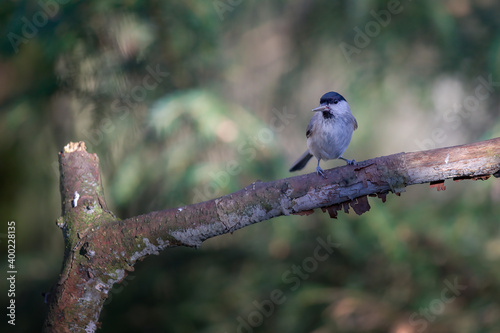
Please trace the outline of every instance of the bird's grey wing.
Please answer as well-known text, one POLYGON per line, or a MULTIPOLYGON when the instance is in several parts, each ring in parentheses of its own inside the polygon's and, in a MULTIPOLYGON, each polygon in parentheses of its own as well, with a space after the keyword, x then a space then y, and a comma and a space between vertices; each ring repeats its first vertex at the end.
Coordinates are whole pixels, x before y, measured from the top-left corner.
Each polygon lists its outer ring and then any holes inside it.
POLYGON ((308 125, 306 131, 306 138, 308 138, 312 135, 313 131, 313 123, 312 118, 308 125))
MULTIPOLYGON (((289 171, 291 172, 295 171, 300 170, 305 167, 305 166, 312 157, 313 155, 308 151, 310 150, 306 150, 302 155, 292 166, 289 171)), ((313 125, 313 121, 314 115, 313 117, 309 123, 306 130, 306 137, 308 138, 312 135, 314 130, 313 125)))

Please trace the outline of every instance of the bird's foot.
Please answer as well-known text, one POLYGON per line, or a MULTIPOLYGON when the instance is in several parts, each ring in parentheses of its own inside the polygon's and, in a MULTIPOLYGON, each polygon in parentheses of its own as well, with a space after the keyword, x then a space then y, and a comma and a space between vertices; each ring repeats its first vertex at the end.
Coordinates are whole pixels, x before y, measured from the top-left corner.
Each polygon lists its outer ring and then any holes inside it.
POLYGON ((322 177, 326 179, 328 177, 324 174, 324 170, 321 167, 317 166, 316 171, 317 174, 322 176, 322 177))
POLYGON ((347 164, 348 165, 355 165, 357 164, 355 160, 353 160, 355 159, 351 160, 341 157, 338 158, 344 160, 347 164))

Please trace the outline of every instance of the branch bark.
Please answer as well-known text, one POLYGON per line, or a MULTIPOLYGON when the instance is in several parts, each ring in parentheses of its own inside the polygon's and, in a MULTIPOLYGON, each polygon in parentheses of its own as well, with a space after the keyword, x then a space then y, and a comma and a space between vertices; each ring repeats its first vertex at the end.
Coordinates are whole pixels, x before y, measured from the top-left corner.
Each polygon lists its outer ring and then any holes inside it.
POLYGON ((338 210, 343 209, 347 212, 351 206, 358 215, 370 209, 367 196, 377 196, 384 200, 388 191, 398 194, 410 185, 428 183, 439 190, 444 189, 444 180, 486 179, 491 175, 500 177, 500 137, 489 140, 466 145, 409 153, 400 153, 364 161, 353 166, 349 165, 327 170, 325 179, 313 173, 269 182, 256 182, 237 192, 215 199, 183 207, 154 212, 122 220, 115 217, 106 207, 100 177, 98 156, 87 153, 84 142, 68 144, 59 154, 62 215, 56 222, 62 228, 65 241, 65 251, 63 267, 57 283, 48 295, 49 308, 44 328, 44 332, 93 332, 99 327, 98 320, 103 305, 113 284, 122 281, 128 271, 132 271, 135 263, 151 254, 157 254, 164 249, 177 246, 199 247, 205 239, 237 230, 249 225, 279 216, 292 214, 309 215, 318 207, 335 219, 338 210))

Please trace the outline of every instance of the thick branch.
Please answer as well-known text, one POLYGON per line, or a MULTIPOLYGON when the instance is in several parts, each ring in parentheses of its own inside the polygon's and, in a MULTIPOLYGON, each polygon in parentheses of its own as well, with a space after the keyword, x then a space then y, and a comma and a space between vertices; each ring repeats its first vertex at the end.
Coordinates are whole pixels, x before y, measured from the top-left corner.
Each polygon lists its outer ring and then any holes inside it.
POLYGON ((178 245, 199 246, 206 239, 242 228, 248 225, 283 215, 311 213, 314 208, 325 208, 348 202, 358 203, 354 200, 369 195, 384 195, 390 191, 397 193, 402 192, 406 186, 425 183, 439 184, 447 179, 477 179, 497 173, 500 169, 500 138, 477 143, 419 152, 394 154, 365 161, 355 166, 349 165, 327 170, 327 180, 313 173, 265 183, 257 182, 237 192, 212 200, 184 207, 155 212, 125 220, 106 227, 120 234, 129 229, 141 230, 133 236, 147 238, 159 245, 160 249, 166 246, 178 245))
POLYGON ((365 161, 353 166, 340 167, 326 171, 327 179, 311 174, 293 177, 270 182, 256 182, 237 192, 213 200, 178 208, 155 212, 119 221, 106 211, 98 173, 93 172, 98 166, 91 167, 88 173, 79 174, 77 170, 86 170, 86 163, 97 163, 97 157, 80 149, 76 152, 65 151, 61 156, 61 191, 67 246, 63 272, 52 293, 49 315, 46 324, 46 331, 66 332, 95 329, 101 308, 112 285, 125 277, 127 270, 132 270, 135 262, 150 254, 156 254, 164 248, 182 245, 199 247, 204 240, 282 215, 312 213, 315 208, 321 208, 335 218, 339 209, 347 210, 350 206, 359 214, 369 210, 367 195, 383 197, 390 191, 398 194, 408 185, 429 183, 441 190, 445 179, 485 179, 493 174, 498 176, 500 168, 500 138, 477 143, 412 153, 401 153, 365 161), (74 191, 83 190, 80 186, 89 182, 92 184, 84 205, 73 207, 74 191), (74 158, 73 153, 77 153, 78 161, 71 170, 65 161, 74 158), (95 157, 89 160, 87 155, 95 157), (75 169, 78 164, 81 169, 75 169))

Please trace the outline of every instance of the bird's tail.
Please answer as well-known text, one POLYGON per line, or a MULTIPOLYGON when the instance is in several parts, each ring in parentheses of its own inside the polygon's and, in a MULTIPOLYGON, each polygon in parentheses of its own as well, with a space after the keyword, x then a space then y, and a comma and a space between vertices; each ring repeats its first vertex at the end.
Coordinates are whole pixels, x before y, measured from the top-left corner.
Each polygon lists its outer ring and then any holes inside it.
POLYGON ((311 158, 314 155, 310 154, 309 150, 306 150, 306 151, 292 166, 289 170, 289 172, 292 172, 303 169, 311 158))

